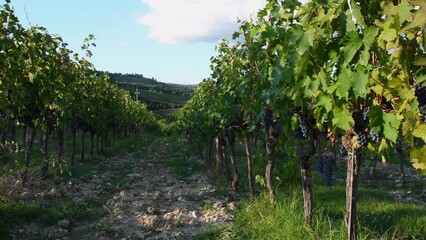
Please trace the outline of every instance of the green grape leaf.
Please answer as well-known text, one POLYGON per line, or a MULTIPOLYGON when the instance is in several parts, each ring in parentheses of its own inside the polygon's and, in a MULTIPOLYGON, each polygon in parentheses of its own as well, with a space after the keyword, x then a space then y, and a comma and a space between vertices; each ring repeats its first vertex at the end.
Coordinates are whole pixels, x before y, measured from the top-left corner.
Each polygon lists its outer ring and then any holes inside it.
POLYGON ((365 48, 361 53, 359 63, 364 66, 368 65, 370 57, 370 53, 368 48, 365 48))
POLYGON ((411 16, 411 11, 413 7, 407 0, 402 0, 400 5, 398 7, 399 22, 402 24, 404 22, 410 20, 411 16))
POLYGON ((364 34, 363 43, 365 47, 365 48, 369 49, 374 42, 376 42, 376 40, 375 40, 379 32, 379 29, 374 27, 368 27, 364 30, 364 34))
POLYGON ((383 116, 384 123, 383 130, 384 136, 391 141, 395 143, 397 139, 398 135, 399 125, 400 127, 400 122, 396 116, 391 112, 389 113, 384 113, 383 116))
POLYGON ((417 120, 413 112, 411 111, 407 111, 407 112, 405 115, 404 121, 402 124, 402 133, 404 137, 407 136, 409 136, 417 122, 417 120))
POLYGON ((329 112, 331 111, 333 107, 332 103, 332 99, 329 97, 325 95, 321 95, 319 98, 318 103, 317 101, 316 106, 321 107, 322 107, 327 111, 325 112, 329 112))
POLYGON ((338 81, 333 85, 329 88, 329 92, 331 93, 335 91, 337 92, 337 96, 339 96, 341 98, 348 99, 349 95, 349 90, 351 87, 352 77, 352 73, 350 69, 344 68, 343 68, 340 73, 338 77, 338 81))
POLYGON ((421 66, 425 67, 426 65, 426 56, 420 56, 416 58, 413 64, 417 66, 421 66))
POLYGON ((357 28, 351 17, 352 14, 351 14, 349 9, 348 9, 345 14, 346 22, 346 28, 347 32, 356 31, 357 31, 357 28))
POLYGON ((359 67, 357 71, 352 73, 352 85, 355 96, 356 97, 364 97, 367 95, 368 91, 368 78, 367 73, 366 75, 363 67, 359 67))
POLYGON ((383 112, 380 106, 372 106, 370 110, 368 115, 369 117, 369 124, 370 128, 376 132, 378 132, 381 130, 383 123, 383 112))
POLYGON ((413 167, 417 169, 422 169, 422 170, 426 169, 426 145, 421 148, 412 148, 411 150, 410 157, 413 164, 413 167))
POLYGON ((379 38, 379 39, 389 42, 393 41, 396 37, 397 36, 396 31, 395 29, 389 28, 385 28, 385 30, 383 30, 379 38))
POLYGON ((356 1, 351 0, 352 13, 356 20, 358 24, 359 24, 363 27, 367 26, 366 25, 365 21, 364 23, 364 18, 362 13, 361 12, 361 7, 354 2, 356 1))
POLYGON ((354 123, 354 121, 351 114, 348 109, 344 108, 342 109, 333 109, 333 113, 334 117, 332 121, 333 125, 345 131, 349 130, 354 123))
POLYGON ((359 35, 356 31, 352 31, 348 33, 349 38, 349 42, 344 45, 346 45, 343 50, 346 64, 350 63, 359 49, 361 48, 362 44, 362 40, 359 36, 359 35))
POLYGON ((379 153, 381 153, 388 148, 388 144, 386 140, 384 139, 382 139, 380 143, 379 149, 379 153))
POLYGON ((314 35, 315 31, 313 28, 309 28, 308 30, 304 32, 301 38, 297 49, 296 49, 299 54, 302 55, 309 49, 309 47, 313 46, 314 35))
POLYGON ((426 141, 426 125, 420 125, 420 126, 415 129, 414 128, 413 135, 416 137, 420 138, 424 141, 426 141))

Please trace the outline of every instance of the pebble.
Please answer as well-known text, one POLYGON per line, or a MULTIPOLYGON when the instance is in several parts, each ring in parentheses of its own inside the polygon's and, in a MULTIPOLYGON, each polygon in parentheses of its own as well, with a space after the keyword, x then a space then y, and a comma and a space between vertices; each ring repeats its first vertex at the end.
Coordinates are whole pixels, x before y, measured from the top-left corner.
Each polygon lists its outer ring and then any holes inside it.
POLYGON ((223 203, 221 202, 216 202, 213 206, 213 208, 218 209, 218 208, 222 208, 223 207, 223 203))
POLYGON ((62 228, 67 229, 69 228, 70 224, 71 223, 67 220, 61 220, 59 221, 58 221, 57 225, 62 228))
POLYGON ((237 209, 234 202, 232 202, 227 205, 227 206, 229 210, 233 211, 237 209))
POLYGON ((147 212, 151 214, 153 214, 156 210, 154 206, 150 206, 147 208, 147 212))
POLYGON ((172 212, 168 212, 170 213, 167 213, 163 215, 163 219, 167 220, 171 220, 169 219, 173 218, 174 214, 172 212))

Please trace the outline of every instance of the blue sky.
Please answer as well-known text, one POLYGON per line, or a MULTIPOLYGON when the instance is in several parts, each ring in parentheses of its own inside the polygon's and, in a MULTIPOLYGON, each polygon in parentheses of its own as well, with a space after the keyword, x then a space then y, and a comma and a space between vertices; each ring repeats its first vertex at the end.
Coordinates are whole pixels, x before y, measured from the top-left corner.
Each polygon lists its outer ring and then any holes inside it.
POLYGON ((140 73, 147 77, 153 77, 162 82, 189 84, 195 84, 210 76, 210 57, 215 55, 214 46, 223 38, 229 38, 238 26, 236 22, 237 18, 244 19, 263 6, 265 0, 114 0, 22 0, 12 0, 16 14, 24 26, 29 26, 28 20, 33 25, 39 25, 47 28, 50 33, 60 35, 73 51, 79 52, 83 39, 91 33, 95 34, 97 47, 92 51, 94 55, 91 60, 98 70, 126 73, 140 73))

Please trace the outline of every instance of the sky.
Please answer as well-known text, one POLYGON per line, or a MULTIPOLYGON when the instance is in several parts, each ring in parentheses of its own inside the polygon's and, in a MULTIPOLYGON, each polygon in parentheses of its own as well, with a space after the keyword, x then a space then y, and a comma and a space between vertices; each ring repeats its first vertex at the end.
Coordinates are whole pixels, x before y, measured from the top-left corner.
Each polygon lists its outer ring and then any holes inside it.
MULTIPOLYGON (((97 47, 92 49, 93 55, 91 61, 98 70, 113 72, 142 74, 146 77, 156 79, 161 82, 185 84, 196 84, 210 76, 210 58, 216 55, 215 46, 223 38, 231 38, 233 32, 238 29, 237 19, 246 19, 264 6, 266 0, 71 0, 11 0, 21 24, 25 27, 39 25, 47 28, 51 34, 59 34, 74 52, 79 52, 84 39, 90 34, 95 34, 97 47)), ((3 5, 5 0, 0 0, 3 5)))

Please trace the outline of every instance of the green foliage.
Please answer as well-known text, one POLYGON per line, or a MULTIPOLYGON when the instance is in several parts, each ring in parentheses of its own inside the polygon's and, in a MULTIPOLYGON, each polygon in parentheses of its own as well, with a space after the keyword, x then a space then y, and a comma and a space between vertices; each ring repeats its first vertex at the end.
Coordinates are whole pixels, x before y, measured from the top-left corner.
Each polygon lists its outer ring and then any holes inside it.
POLYGON ((183 146, 178 142, 180 141, 176 135, 171 135, 166 138, 165 147, 166 147, 163 152, 167 161, 168 166, 172 167, 174 173, 178 178, 182 178, 188 177, 195 173, 205 169, 207 167, 196 158, 191 156, 195 156, 194 151, 187 146, 183 146))
POLYGON ((385 153, 387 148, 392 148, 400 138, 412 147, 412 160, 414 167, 421 169, 426 167, 424 158, 418 157, 426 150, 414 145, 414 138, 424 138, 424 128, 420 121, 419 101, 414 94, 414 86, 424 81, 424 67, 419 59, 424 58, 423 34, 426 5, 420 1, 411 1, 405 0, 397 2, 388 0, 378 2, 337 0, 339 1, 313 1, 299 6, 293 1, 269 1, 255 18, 240 22, 240 30, 233 35, 238 41, 231 45, 226 39, 217 45, 218 55, 211 60, 212 79, 204 80, 197 89, 193 97, 184 107, 179 118, 181 128, 193 136, 209 136, 209 138, 223 134, 224 129, 230 125, 243 122, 251 126, 260 121, 264 109, 269 109, 284 122, 284 137, 289 138, 295 129, 289 124, 293 109, 300 107, 301 111, 314 117, 317 127, 322 126, 324 122, 328 122, 327 130, 336 134, 342 131, 351 132, 355 123, 350 113, 356 109, 372 108, 371 121, 366 131, 370 130, 383 131, 384 139, 380 146, 376 147, 376 152, 385 153), (306 109, 307 103, 315 106, 312 111, 306 109), (253 116, 249 120, 244 116, 248 111, 253 116))
POLYGON ((157 125, 160 131, 161 132, 166 135, 169 135, 176 131, 176 126, 175 122, 167 123, 165 119, 161 119, 157 120, 157 125))
MULTIPOLYGON (((152 78, 147 78, 139 74, 131 74, 109 73, 111 81, 121 88, 128 91, 133 95, 135 95, 137 90, 139 92, 138 99, 147 104, 149 109, 153 110, 166 109, 176 109, 181 107, 192 96, 194 87, 187 85, 171 84, 159 82, 152 78)), ((102 72, 97 73, 102 75, 102 72)))
POLYGON ((0 103, 2 114, 0 124, 1 129, 10 125, 24 125, 32 128, 39 127, 45 132, 51 133, 59 126, 67 122, 78 123, 79 127, 85 126, 85 131, 90 130, 108 142, 113 132, 120 133, 129 129, 136 129, 155 123, 154 114, 148 110, 146 104, 134 101, 127 92, 110 83, 108 75, 97 75, 94 66, 86 59, 92 56, 91 48, 96 46, 93 42, 95 38, 90 34, 84 41, 82 47, 84 58, 72 52, 60 36, 50 34, 45 28, 36 26, 25 29, 14 14, 14 10, 8 2, 0 7, 0 103))

